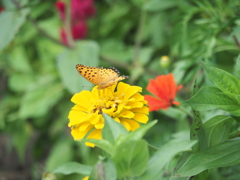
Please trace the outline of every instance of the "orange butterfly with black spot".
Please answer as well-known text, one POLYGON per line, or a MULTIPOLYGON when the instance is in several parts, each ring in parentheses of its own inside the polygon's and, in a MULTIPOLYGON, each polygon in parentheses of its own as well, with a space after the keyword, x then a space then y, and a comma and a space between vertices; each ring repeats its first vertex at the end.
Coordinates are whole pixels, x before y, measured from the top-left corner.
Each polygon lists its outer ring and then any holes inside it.
POLYGON ((86 79, 92 83, 96 85, 98 85, 98 90, 103 89, 113 85, 117 83, 117 82, 128 78, 130 76, 119 76, 119 72, 116 68, 112 67, 108 68, 108 69, 101 67, 100 68, 96 67, 86 66, 81 64, 77 64, 76 67, 77 71, 86 79))

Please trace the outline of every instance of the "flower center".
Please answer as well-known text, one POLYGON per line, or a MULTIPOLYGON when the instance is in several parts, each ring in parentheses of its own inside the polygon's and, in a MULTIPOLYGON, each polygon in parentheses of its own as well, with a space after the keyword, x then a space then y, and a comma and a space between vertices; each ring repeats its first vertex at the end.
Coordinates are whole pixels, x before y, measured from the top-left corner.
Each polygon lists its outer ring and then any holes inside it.
POLYGON ((102 114, 103 112, 109 114, 111 116, 113 116, 113 113, 117 111, 119 103, 122 101, 118 99, 119 98, 112 95, 107 95, 109 96, 102 96, 97 100, 99 101, 95 101, 93 105, 94 109, 93 107, 93 113, 97 112, 98 114, 102 114))

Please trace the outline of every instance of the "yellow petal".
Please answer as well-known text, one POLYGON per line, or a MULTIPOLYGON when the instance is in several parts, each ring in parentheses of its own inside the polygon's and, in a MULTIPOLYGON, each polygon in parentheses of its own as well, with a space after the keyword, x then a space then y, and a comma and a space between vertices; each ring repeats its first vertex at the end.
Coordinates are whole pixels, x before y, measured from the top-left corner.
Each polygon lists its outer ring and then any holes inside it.
POLYGON ((114 107, 112 107, 108 109, 105 108, 101 110, 103 111, 103 112, 109 115, 112 115, 114 112, 116 108, 117 107, 112 106, 114 107))
POLYGON ((90 103, 93 98, 93 96, 91 92, 85 90, 83 91, 79 92, 81 93, 77 93, 72 97, 71 101, 76 104, 78 104, 85 107, 89 107, 91 106, 90 103))
POLYGON ((113 114, 115 115, 120 113, 123 109, 124 105, 123 104, 119 104, 117 107, 117 111, 113 114))
POLYGON ((122 121, 119 123, 123 124, 123 125, 129 132, 131 130, 131 126, 125 121, 122 121))
POLYGON ((76 110, 71 110, 69 113, 68 118, 70 119, 76 117, 86 118, 90 115, 82 111, 76 110))
POLYGON ((120 122, 119 118, 115 117, 114 119, 116 122, 120 123, 120 122))
POLYGON ((133 118, 135 115, 133 112, 129 111, 125 111, 123 112, 118 116, 128 118, 133 118))
POLYGON ((117 92, 119 96, 122 92, 123 93, 128 90, 128 88, 132 87, 128 84, 121 82, 119 82, 117 86, 117 92))
POLYGON ((88 139, 102 139, 102 135, 101 134, 102 130, 95 130, 91 132, 87 138, 88 139))
POLYGON ((144 114, 139 113, 135 113, 135 115, 133 119, 139 122, 144 123, 144 124, 148 122, 148 116, 144 114))
POLYGON ((103 129, 104 125, 104 123, 99 123, 95 125, 95 128, 98 129, 103 129))
POLYGON ((79 128, 79 131, 84 131, 90 126, 92 125, 89 123, 83 123, 85 124, 81 124, 79 128))
POLYGON ((149 107, 145 106, 144 106, 140 108, 137 108, 131 109, 132 112, 137 113, 142 113, 148 115, 149 113, 149 107))
POLYGON ((124 106, 124 108, 130 110, 128 109, 132 109, 132 107, 130 106, 124 106))
POLYGON ((79 131, 79 127, 76 127, 71 130, 71 133, 75 141, 76 140, 80 140, 93 128, 92 124, 91 126, 87 126, 89 127, 84 131, 79 131))
POLYGON ((144 96, 139 93, 134 94, 131 98, 134 98, 136 102, 137 101, 141 101, 144 100, 144 96))
POLYGON ((81 106, 83 105, 76 104, 72 109, 73 110, 83 111, 87 112, 88 110, 89 109, 85 106, 81 106))
POLYGON ((121 122, 126 122, 130 125, 131 129, 130 131, 134 131, 136 129, 140 127, 140 125, 137 121, 124 118, 121 118, 121 122))
POLYGON ((80 111, 72 110, 71 110, 68 117, 70 121, 68 125, 69 127, 79 124, 87 122, 89 122, 89 120, 91 117, 91 115, 85 113, 80 111))
POLYGON ((100 115, 96 113, 94 113, 91 120, 91 124, 97 124, 99 122, 102 115, 100 115))
MULTIPOLYGON (((91 132, 87 138, 88 139, 102 139, 101 130, 95 130, 91 132)), ((94 147, 95 145, 92 143, 86 142, 86 144, 85 142, 86 146, 94 147)))
POLYGON ((128 105, 126 106, 131 106, 131 108, 139 108, 143 107, 144 104, 140 102, 130 102, 126 104, 128 105))
POLYGON ((125 93, 124 100, 126 100, 130 98, 135 94, 142 91, 142 88, 137 86, 132 86, 129 88, 128 89, 125 93))

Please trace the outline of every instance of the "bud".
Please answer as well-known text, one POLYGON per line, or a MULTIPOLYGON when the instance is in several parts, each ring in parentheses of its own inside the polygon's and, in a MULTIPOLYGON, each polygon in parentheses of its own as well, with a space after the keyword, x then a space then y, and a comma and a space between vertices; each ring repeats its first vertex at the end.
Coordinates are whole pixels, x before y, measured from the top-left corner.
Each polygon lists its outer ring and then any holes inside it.
POLYGON ((163 68, 168 68, 170 64, 170 60, 168 56, 162 56, 160 59, 160 66, 163 68))
POLYGON ((55 174, 48 172, 46 172, 42 174, 42 180, 57 180, 56 176, 55 175, 55 174))

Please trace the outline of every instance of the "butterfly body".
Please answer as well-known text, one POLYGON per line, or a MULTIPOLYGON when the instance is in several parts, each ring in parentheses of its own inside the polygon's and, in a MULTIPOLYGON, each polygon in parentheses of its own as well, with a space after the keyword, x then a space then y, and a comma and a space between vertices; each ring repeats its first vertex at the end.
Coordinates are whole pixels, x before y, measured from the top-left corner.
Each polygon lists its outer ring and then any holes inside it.
POLYGON ((96 67, 86 66, 81 64, 77 64, 76 67, 77 71, 86 79, 92 83, 96 85, 98 85, 98 90, 103 89, 113 85, 117 83, 117 82, 128 78, 128 76, 119 76, 119 72, 116 68, 112 67, 108 68, 108 69, 101 67, 100 68, 96 67))

